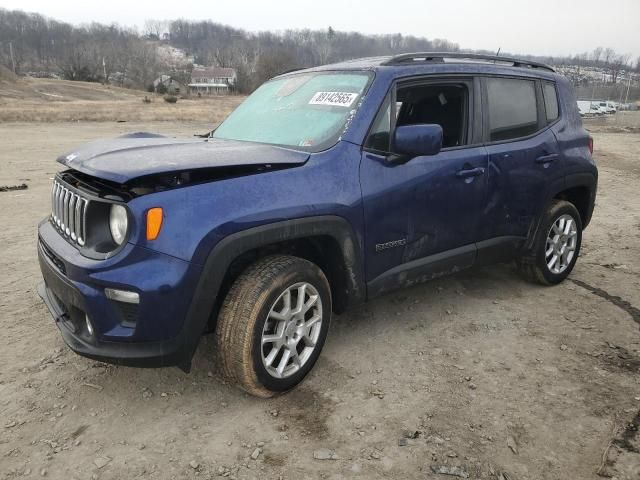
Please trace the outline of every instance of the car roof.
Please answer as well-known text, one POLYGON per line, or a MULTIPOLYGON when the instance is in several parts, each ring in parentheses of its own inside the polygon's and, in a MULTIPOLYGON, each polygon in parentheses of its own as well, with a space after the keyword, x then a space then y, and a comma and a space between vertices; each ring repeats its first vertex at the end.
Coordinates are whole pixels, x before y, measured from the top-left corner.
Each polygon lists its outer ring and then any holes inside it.
POLYGON ((515 58, 453 52, 422 52, 390 56, 381 56, 361 58, 295 71, 295 73, 307 72, 364 70, 371 71, 394 71, 399 76, 435 73, 444 74, 448 73, 489 74, 524 76, 538 76, 543 78, 552 79, 558 75, 552 67, 541 63, 515 58))

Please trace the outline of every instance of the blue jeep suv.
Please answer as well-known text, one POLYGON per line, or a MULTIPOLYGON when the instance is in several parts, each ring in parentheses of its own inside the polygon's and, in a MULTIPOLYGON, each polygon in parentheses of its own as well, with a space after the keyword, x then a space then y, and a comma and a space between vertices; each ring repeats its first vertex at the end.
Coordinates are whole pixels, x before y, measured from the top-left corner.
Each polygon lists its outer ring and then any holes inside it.
POLYGON ((568 276, 579 255, 582 232, 591 219, 596 194, 597 170, 592 157, 593 142, 582 125, 571 83, 545 65, 511 58, 449 53, 420 53, 357 60, 289 73, 270 80, 248 97, 220 126, 204 138, 182 139, 139 133, 85 145, 57 159, 67 168, 56 175, 51 192, 52 212, 39 226, 38 256, 44 280, 39 290, 69 347, 85 357, 131 366, 179 366, 187 372, 203 332, 215 331, 216 352, 223 374, 252 394, 265 397, 287 390, 299 383, 315 364, 326 338, 332 313, 399 287, 407 286, 477 265, 514 260, 527 278, 552 286, 568 276))

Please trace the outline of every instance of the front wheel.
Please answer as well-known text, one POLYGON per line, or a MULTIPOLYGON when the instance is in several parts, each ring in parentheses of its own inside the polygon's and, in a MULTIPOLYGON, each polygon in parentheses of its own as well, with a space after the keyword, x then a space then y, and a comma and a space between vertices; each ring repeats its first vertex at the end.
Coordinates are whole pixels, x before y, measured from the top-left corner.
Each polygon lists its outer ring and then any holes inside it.
POLYGON ((518 265, 521 272, 529 279, 545 285, 554 285, 560 283, 570 274, 574 267, 580 251, 582 236, 582 222, 578 211, 572 203, 562 200, 554 200, 545 213, 535 238, 531 252, 518 260, 518 265))
POLYGON ((274 255, 259 260, 242 273, 232 286, 225 299, 218 318, 216 329, 217 351, 224 375, 247 392, 260 397, 269 397, 293 388, 307 375, 317 360, 327 335, 331 314, 331 296, 328 282, 321 269, 309 261, 294 256, 274 255))

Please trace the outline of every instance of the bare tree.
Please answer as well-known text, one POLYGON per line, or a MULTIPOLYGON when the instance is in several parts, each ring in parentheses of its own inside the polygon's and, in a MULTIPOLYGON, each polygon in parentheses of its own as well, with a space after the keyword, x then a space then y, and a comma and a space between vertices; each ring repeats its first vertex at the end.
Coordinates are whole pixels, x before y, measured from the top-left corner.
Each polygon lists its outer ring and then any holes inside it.
POLYGON ((610 62, 615 55, 615 51, 611 48, 609 47, 604 50, 603 55, 603 61, 605 66, 608 66, 610 62))
POLYGON ((624 55, 618 55, 614 56, 612 60, 611 60, 610 71, 612 79, 612 83, 616 84, 621 71, 627 69, 631 56, 629 53, 624 55))
POLYGON ((169 28, 169 22, 165 20, 161 21, 162 20, 146 19, 144 25, 143 29, 143 33, 148 39, 162 40, 165 34, 168 33, 169 28))
POLYGON ((600 61, 601 58, 603 53, 603 49, 602 47, 598 47, 593 50, 591 57, 596 66, 597 66, 600 61))
POLYGON ((159 69, 159 65, 156 47, 153 43, 142 42, 135 45, 131 56, 131 62, 130 75, 138 85, 144 88, 148 87, 155 78, 159 69))
POLYGON ((276 49, 263 53, 258 60, 256 68, 256 83, 260 84, 268 79, 298 67, 293 56, 287 49, 281 48, 283 49, 276 49))
MULTIPOLYGON (((445 39, 432 39, 401 34, 387 34, 367 35, 355 32, 340 32, 330 27, 320 30, 305 29, 254 33, 208 21, 175 20, 171 21, 146 20, 142 33, 116 25, 95 24, 75 26, 38 15, 0 9, 0 64, 12 69, 11 51, 18 73, 35 72, 55 73, 74 80, 97 81, 144 89, 160 74, 168 74, 181 81, 188 82, 193 63, 235 68, 237 75, 236 89, 241 92, 249 92, 264 80, 283 71, 367 56, 388 55, 411 51, 460 51, 460 46, 445 39)), ((593 73, 585 74, 584 69, 596 67, 604 70, 612 82, 618 82, 622 72, 631 68, 629 55, 618 55, 613 49, 599 47, 590 52, 560 58, 523 56, 528 59, 568 66, 568 74, 575 84, 590 88, 593 84, 593 73)), ((640 73, 640 56, 634 66, 640 73)), ((491 54, 496 52, 476 51, 491 54)))
POLYGON ((317 55, 318 64, 325 64, 329 62, 333 52, 333 41, 335 38, 335 32, 332 27, 329 27, 326 33, 324 32, 317 32, 317 34, 311 34, 311 44, 317 55))

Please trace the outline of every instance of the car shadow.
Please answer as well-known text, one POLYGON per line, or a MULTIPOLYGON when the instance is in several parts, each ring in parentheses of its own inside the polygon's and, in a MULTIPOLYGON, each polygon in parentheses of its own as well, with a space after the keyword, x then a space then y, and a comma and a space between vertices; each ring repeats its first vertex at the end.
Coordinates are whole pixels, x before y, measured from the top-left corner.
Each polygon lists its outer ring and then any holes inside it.
MULTIPOLYGON (((413 312, 427 305, 430 312, 446 313, 453 303, 475 302, 484 299, 507 302, 523 297, 531 289, 541 288, 520 279, 512 265, 500 264, 495 266, 470 269, 457 274, 392 292, 366 303, 352 307, 340 315, 334 315, 330 332, 324 351, 311 375, 320 374, 325 370, 337 375, 341 368, 331 357, 331 351, 354 347, 361 340, 363 331, 376 332, 387 328, 391 320, 394 329, 411 330, 417 320, 404 312, 413 312)), ((98 384, 104 389, 121 390, 138 390, 141 397, 148 399, 159 396, 163 399, 175 396, 196 395, 210 400, 218 398, 222 402, 252 402, 256 400, 227 383, 222 377, 216 363, 214 335, 208 334, 203 336, 193 359, 189 375, 177 368, 143 369, 115 366, 106 366, 90 360, 81 360, 98 364, 102 368, 88 368, 87 372, 95 371, 95 376, 87 374, 85 383, 98 384), (108 371, 108 375, 104 375, 103 370, 108 371)), ((429 324, 448 321, 441 315, 433 315, 420 320, 429 324)), ((403 348, 399 339, 398 348, 403 348)))

